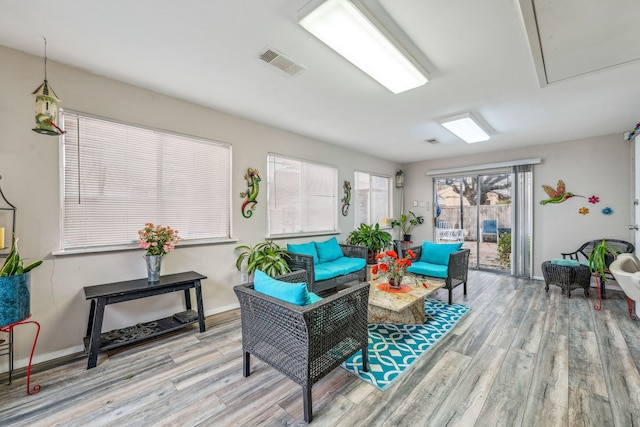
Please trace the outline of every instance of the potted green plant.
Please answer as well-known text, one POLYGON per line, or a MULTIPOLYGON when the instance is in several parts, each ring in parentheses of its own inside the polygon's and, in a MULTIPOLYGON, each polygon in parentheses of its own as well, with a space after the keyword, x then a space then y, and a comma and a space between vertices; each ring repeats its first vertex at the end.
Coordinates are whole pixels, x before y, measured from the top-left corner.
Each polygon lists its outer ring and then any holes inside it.
POLYGON ((605 270, 607 270, 609 265, 613 262, 619 253, 621 252, 619 248, 607 245, 604 238, 601 243, 595 246, 592 250, 589 257, 589 266, 592 274, 597 273, 603 283, 606 279, 605 274, 605 270))
POLYGON ((272 277, 290 272, 290 268, 287 262, 287 258, 290 258, 286 249, 281 247, 272 241, 265 241, 252 246, 242 245, 234 249, 241 251, 236 261, 236 266, 239 272, 242 270, 243 263, 246 261, 246 271, 247 275, 251 275, 257 269, 262 271, 272 277))
POLYGON ((417 215, 413 212, 409 211, 409 215, 402 214, 399 220, 394 219, 391 224, 392 228, 399 227, 403 236, 404 241, 411 241, 411 232, 416 226, 424 223, 424 217, 417 215))
POLYGON ((30 271, 42 263, 41 259, 25 266, 24 261, 18 253, 17 244, 18 239, 14 238, 12 242, 12 247, 0 271, 0 326, 10 325, 26 318, 31 314, 30 309, 30 271))
POLYGON ((388 247, 392 238, 388 232, 381 230, 379 224, 371 225, 363 223, 350 233, 347 239, 347 243, 353 245, 364 246, 368 248, 367 261, 368 265, 376 264, 375 258, 378 253, 388 247))

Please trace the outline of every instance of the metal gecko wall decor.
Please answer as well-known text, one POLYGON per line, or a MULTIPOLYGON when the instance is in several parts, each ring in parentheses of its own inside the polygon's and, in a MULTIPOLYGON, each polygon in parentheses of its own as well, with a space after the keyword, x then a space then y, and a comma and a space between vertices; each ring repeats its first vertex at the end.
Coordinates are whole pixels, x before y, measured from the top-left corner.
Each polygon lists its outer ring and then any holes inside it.
POLYGON ((345 180, 343 186, 344 191, 345 195, 341 201, 343 202, 342 209, 342 215, 347 217, 350 204, 351 192, 351 185, 349 181, 345 180))
POLYGON ((257 203, 257 199, 259 191, 259 183, 261 180, 258 169, 248 168, 247 173, 243 176, 247 182, 248 190, 240 193, 240 197, 246 198, 241 207, 242 215, 246 218, 250 218, 252 215, 254 210, 257 203), (247 206, 250 204, 252 205, 247 209, 247 206))

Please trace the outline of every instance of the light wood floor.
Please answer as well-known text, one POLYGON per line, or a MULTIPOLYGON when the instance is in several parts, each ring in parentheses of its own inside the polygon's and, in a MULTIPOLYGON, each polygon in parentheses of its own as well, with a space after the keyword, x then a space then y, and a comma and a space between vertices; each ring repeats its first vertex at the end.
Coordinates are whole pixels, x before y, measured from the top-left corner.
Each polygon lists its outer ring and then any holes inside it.
MULTIPOLYGON (((640 321, 630 321, 623 293, 611 290, 601 312, 594 311, 595 289, 588 301, 578 289, 569 300, 554 286, 547 295, 542 282, 472 271, 469 280, 469 296, 463 299, 461 286, 454 291, 454 301, 469 304, 473 309, 450 334, 412 366, 409 371, 383 392, 338 368, 313 387, 314 426, 640 426, 640 321)), ((244 379, 241 373, 241 333, 237 311, 207 318, 208 330, 201 335, 195 328, 143 344, 101 354, 97 367, 86 371, 86 358, 79 358, 63 365, 35 373, 31 382, 43 386, 38 395, 26 396, 24 375, 14 379, 13 385, 0 385, 0 425, 51 426, 157 426, 206 426, 303 425, 301 391, 297 385, 254 358, 251 377, 244 379)), ((441 289, 435 296, 444 300, 446 295, 441 289)))

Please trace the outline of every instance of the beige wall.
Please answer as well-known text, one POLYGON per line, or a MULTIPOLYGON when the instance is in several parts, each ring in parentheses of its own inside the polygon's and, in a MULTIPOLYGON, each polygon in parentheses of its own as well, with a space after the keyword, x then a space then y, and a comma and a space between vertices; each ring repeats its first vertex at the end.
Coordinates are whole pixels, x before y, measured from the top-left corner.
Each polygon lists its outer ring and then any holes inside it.
POLYGON ((534 277, 542 278, 540 265, 543 261, 561 257, 560 253, 573 251, 586 241, 604 237, 621 239, 633 242, 634 234, 628 230, 628 225, 635 223, 632 219, 632 201, 631 166, 633 151, 632 142, 624 141, 622 134, 544 145, 522 149, 440 160, 419 162, 403 166, 406 171, 407 190, 405 208, 427 217, 426 226, 415 228, 413 241, 432 240, 433 196, 432 177, 425 175, 427 171, 534 158, 542 158, 542 163, 534 166, 533 179, 534 222, 533 227, 533 259, 534 277), (540 205, 539 201, 548 198, 541 185, 545 184, 555 187, 559 179, 564 179, 568 191, 588 197, 594 194, 600 198, 600 203, 593 205, 585 198, 573 198, 563 203, 540 205), (429 209, 411 206, 414 200, 429 201, 429 209), (608 206, 614 210, 614 215, 604 216, 600 210, 608 206), (581 215, 577 211, 582 206, 588 207, 591 214, 581 215))
MULTIPOLYGON (((398 168, 396 164, 246 120, 49 61, 47 77, 61 99, 63 107, 108 118, 231 143, 233 148, 233 236, 238 242, 178 248, 163 259, 162 274, 193 270, 208 276, 203 285, 205 311, 209 314, 235 308, 238 302, 231 288, 241 281, 234 265, 236 257, 234 247, 241 244, 254 244, 266 238, 266 156, 269 151, 327 163, 338 166, 341 198, 343 180, 353 181, 354 168, 393 176, 398 168), (249 166, 263 171, 263 184, 256 210, 252 218, 246 219, 239 213, 242 200, 238 194, 247 188, 243 176, 249 166)), ((142 249, 81 255, 51 256, 52 252, 60 249, 59 141, 57 137, 44 136, 32 132, 34 103, 31 93, 43 80, 42 59, 0 46, 0 172, 2 189, 9 200, 18 207, 17 230, 21 255, 26 258, 45 260, 43 265, 33 271, 31 307, 33 319, 41 323, 42 329, 35 358, 37 362, 80 351, 90 308, 83 294, 83 286, 146 277, 142 249)), ((181 295, 176 293, 113 305, 106 309, 104 330, 155 319, 183 309, 181 295)), ((16 332, 16 366, 25 366, 31 338, 28 331, 16 332)), ((338 215, 342 241, 353 228, 353 205, 348 217, 338 215)), ((0 358, 0 372, 7 369, 5 358, 0 358)))

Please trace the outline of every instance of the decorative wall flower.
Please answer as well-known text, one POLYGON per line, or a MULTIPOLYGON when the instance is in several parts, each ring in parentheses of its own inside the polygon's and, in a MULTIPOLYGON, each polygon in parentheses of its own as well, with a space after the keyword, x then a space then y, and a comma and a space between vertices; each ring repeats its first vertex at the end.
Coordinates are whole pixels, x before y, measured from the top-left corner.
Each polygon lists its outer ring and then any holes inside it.
POLYGON ((602 209, 602 213, 605 215, 610 215, 614 213, 613 209, 609 207, 604 207, 606 208, 602 209))
POLYGON ((585 207, 581 207, 578 211, 580 214, 585 215, 589 214, 589 208, 585 207))
POLYGON ((589 203, 595 204, 599 202, 599 197, 593 195, 588 199, 589 203))

